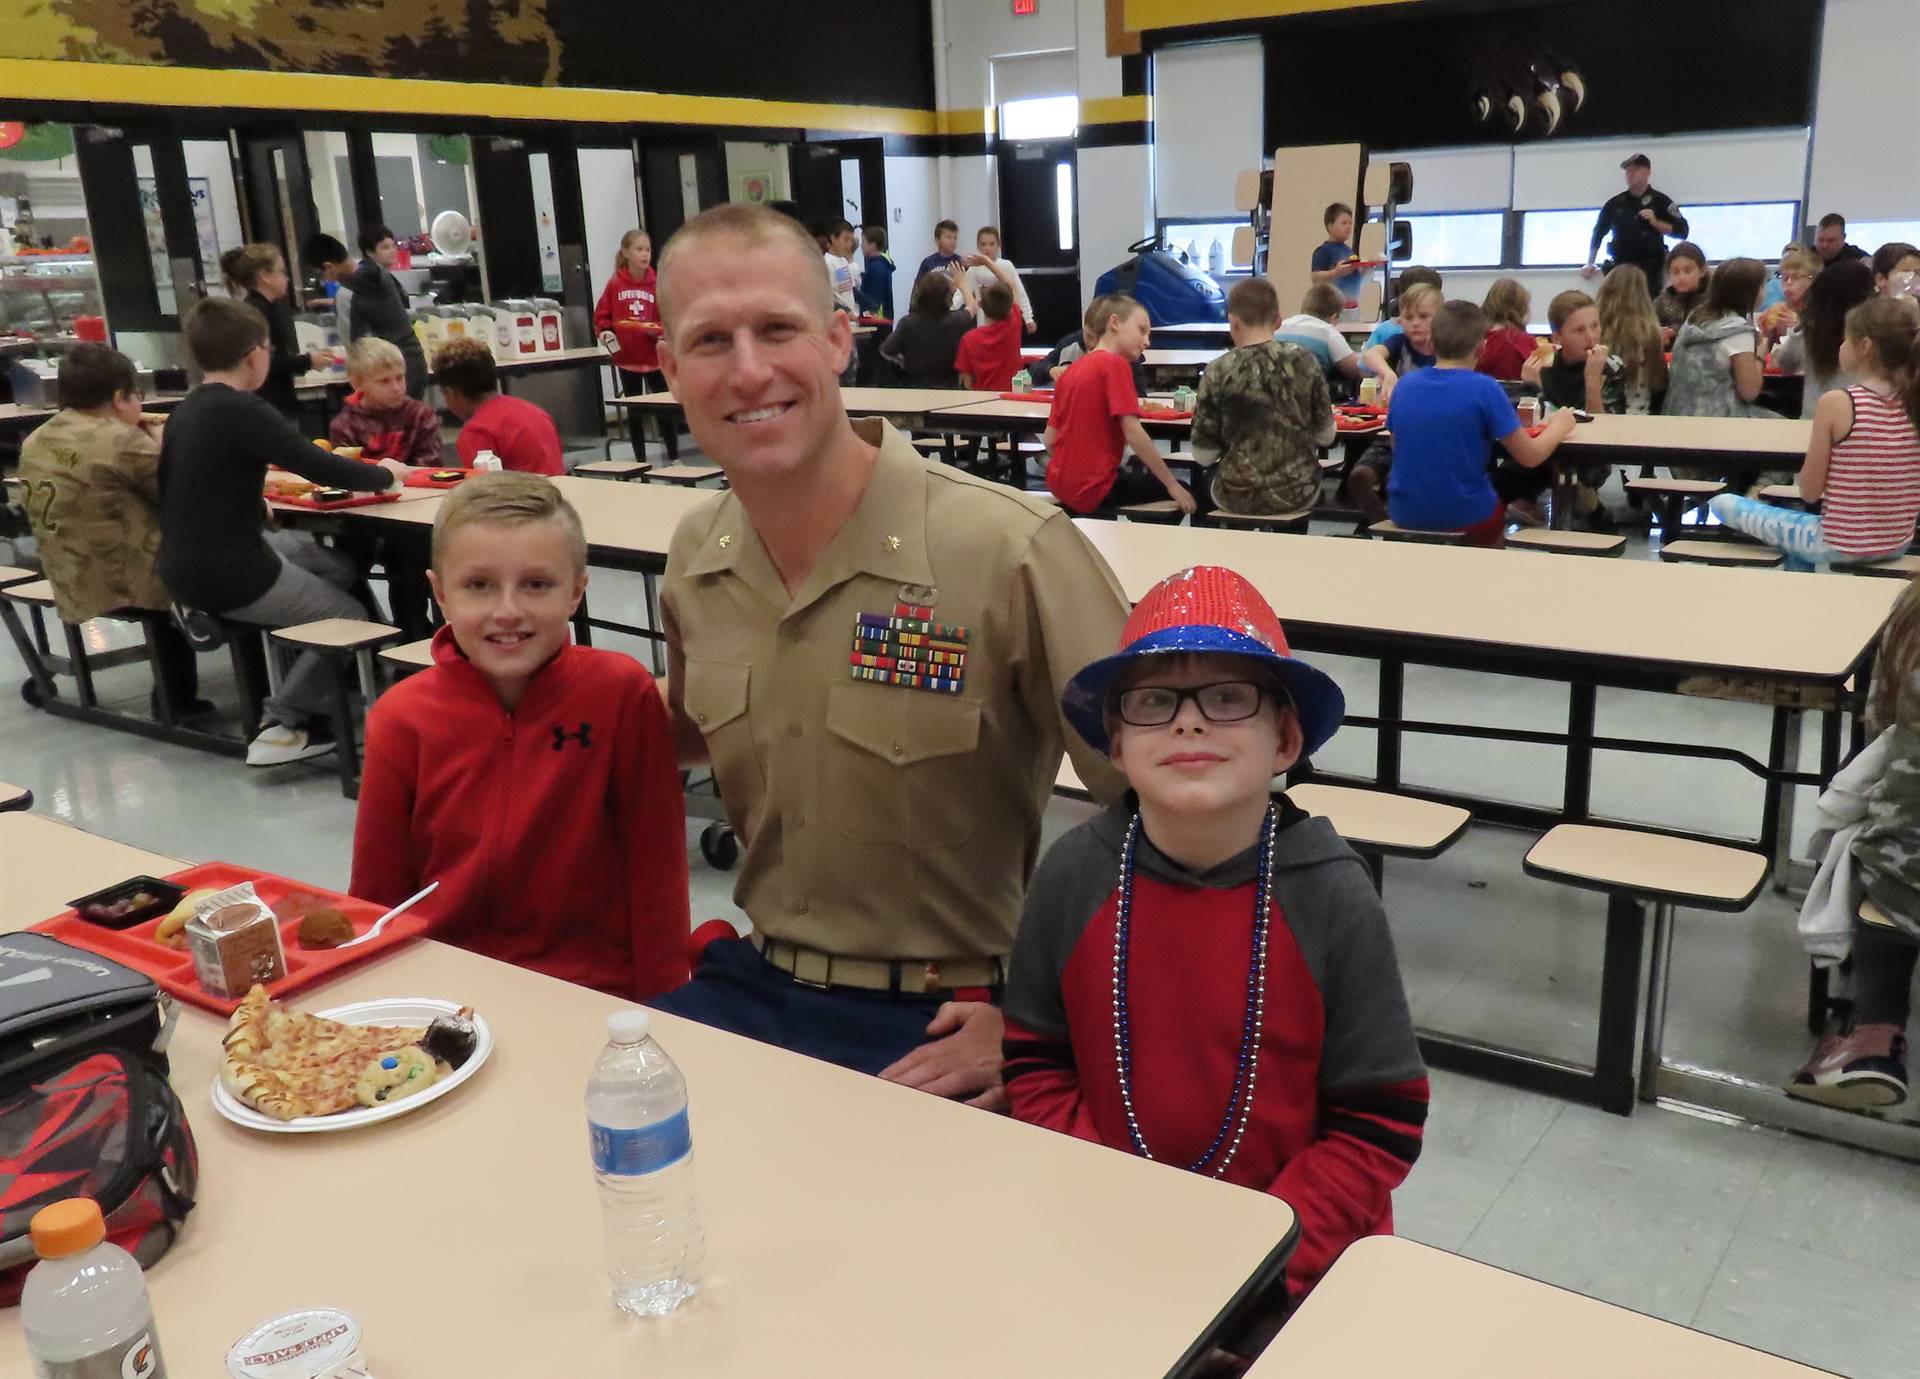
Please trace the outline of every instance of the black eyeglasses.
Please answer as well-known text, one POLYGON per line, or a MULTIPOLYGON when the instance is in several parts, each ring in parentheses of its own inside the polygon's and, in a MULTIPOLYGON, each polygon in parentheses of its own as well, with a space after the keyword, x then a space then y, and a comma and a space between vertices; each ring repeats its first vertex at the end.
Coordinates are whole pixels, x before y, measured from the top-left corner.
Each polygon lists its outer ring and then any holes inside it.
POLYGON ((1192 700, 1206 720, 1216 723, 1243 721, 1256 715, 1268 690, 1262 684, 1250 681, 1222 681, 1194 687, 1143 686, 1121 692, 1117 697, 1118 712, 1123 721, 1133 726, 1161 726, 1174 721, 1185 701, 1192 700))

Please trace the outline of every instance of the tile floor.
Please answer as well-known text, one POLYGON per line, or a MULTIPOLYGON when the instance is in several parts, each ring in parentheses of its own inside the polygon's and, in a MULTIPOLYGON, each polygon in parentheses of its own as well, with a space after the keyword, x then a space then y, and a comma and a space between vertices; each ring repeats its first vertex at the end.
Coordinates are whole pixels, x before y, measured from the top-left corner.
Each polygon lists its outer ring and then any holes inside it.
MULTIPOLYGON (((1395 1202, 1404 1235, 1859 1379, 1904 1379, 1920 1372, 1920 1166, 1804 1138, 1662 1108, 1643 1107, 1627 1119, 1440 1072, 1423 1157, 1395 1202)), ((10 647, 0 653, 0 778, 33 788, 40 811, 137 846, 191 858, 218 856, 336 887, 346 883, 353 812, 323 762, 259 773, 208 755, 54 719, 27 709, 14 691, 18 664, 10 647)), ((1387 898, 1415 1018, 1426 1027, 1578 1059, 1590 1054, 1599 957, 1601 898, 1523 877, 1524 835, 1481 828, 1434 862, 1388 864, 1387 898)), ((1803 965, 1792 927, 1794 904, 1770 892, 1744 916, 1683 915, 1676 946, 1668 1058, 1774 1086, 1804 1057, 1803 965)), ((1751 832, 1759 814, 1758 784, 1721 764, 1603 757, 1595 779, 1596 807, 1626 819, 1751 832)), ((1556 751, 1431 737, 1408 749, 1407 780, 1550 802, 1560 780, 1556 751)), ((1564 690, 1527 682, 1414 669, 1408 676, 1408 702, 1429 718, 1551 726, 1564 721, 1564 690)), ((1641 694, 1602 694, 1600 726, 1764 749, 1767 716, 1756 708, 1641 694)), ((728 880, 701 861, 690 824, 695 918, 735 917, 728 880)), ((606 571, 595 574, 595 612, 640 621, 638 580, 606 571)), ((1356 730, 1338 737, 1320 763, 1330 770, 1365 771, 1371 735, 1356 730)), ((1356 704, 1370 704, 1374 670, 1364 662, 1325 660, 1356 704)), ((103 675, 104 693, 144 696, 143 670, 103 675)), ((1083 818, 1084 807, 1060 800, 1049 810, 1049 836, 1083 818)), ((210 696, 231 703, 231 683, 213 678, 210 696)), ((601 639, 643 655, 637 642, 601 639)))

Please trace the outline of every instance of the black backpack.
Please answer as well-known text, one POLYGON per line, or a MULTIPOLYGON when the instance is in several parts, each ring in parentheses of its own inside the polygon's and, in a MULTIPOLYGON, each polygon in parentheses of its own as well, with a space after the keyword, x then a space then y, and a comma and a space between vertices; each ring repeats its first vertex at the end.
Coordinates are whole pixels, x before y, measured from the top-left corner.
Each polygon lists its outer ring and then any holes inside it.
POLYGON ((173 1030, 172 1005, 148 977, 111 960, 39 933, 0 934, 0 1306, 15 1305, 35 1257, 28 1232, 31 1217, 47 1204, 75 1196, 94 1199, 106 1218, 108 1237, 148 1267, 168 1250, 195 1199, 198 1155, 182 1106, 167 1080, 165 1045, 173 1030))

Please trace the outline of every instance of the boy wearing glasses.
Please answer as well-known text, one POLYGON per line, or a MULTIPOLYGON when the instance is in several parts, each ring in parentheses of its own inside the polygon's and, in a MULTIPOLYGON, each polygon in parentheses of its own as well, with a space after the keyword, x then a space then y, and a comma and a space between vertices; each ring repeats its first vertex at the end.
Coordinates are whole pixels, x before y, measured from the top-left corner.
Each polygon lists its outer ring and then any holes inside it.
MULTIPOLYGON (((178 605, 273 629, 328 618, 366 618, 369 610, 349 591, 359 576, 350 558, 293 532, 268 531, 264 487, 269 466, 277 466, 317 484, 377 493, 401 485, 409 467, 391 458, 370 464, 335 456, 302 437, 291 422, 254 394, 269 371, 268 323, 256 309, 241 300, 210 298, 197 303, 186 317, 187 345, 204 378, 175 409, 164 430, 159 461, 160 575, 178 605)), ((318 756, 334 746, 323 725, 329 696, 325 662, 312 651, 302 653, 264 707, 263 720, 247 754, 248 765, 268 766, 318 756)))
POLYGON ((1060 838, 1041 862, 1028 894, 1005 993, 1005 1081, 1015 1117, 1282 1197, 1297 1213, 1301 1235, 1285 1275, 1296 1301, 1354 1239, 1391 1231, 1391 1194, 1418 1157, 1429 1094, 1385 916, 1363 863, 1323 818, 1310 817, 1273 788, 1273 780, 1328 740, 1344 716, 1344 695, 1327 676, 1292 655, 1269 604, 1239 575, 1218 567, 1191 567, 1149 591, 1126 623, 1120 652, 1080 670, 1062 698, 1067 720, 1128 777, 1128 800, 1060 838))

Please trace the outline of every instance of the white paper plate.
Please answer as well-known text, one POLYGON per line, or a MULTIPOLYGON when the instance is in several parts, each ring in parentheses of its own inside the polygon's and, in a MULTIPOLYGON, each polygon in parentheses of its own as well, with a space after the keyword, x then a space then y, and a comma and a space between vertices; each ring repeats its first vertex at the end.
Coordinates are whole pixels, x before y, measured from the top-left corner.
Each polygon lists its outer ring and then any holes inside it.
MULTIPOLYGON (((270 1133, 321 1133, 349 1130, 405 1115, 442 1097, 467 1080, 485 1063, 494 1048, 491 1030, 484 1018, 477 1014, 471 1018, 476 1032, 476 1047, 466 1063, 422 1092, 384 1105, 284 1121, 259 1113, 230 1094, 216 1075, 212 1087, 212 1101, 217 1112, 237 1125, 270 1133)), ((457 1014, 460 1008, 453 1002, 424 998, 392 998, 357 1003, 314 1013, 350 1025, 427 1026, 436 1016, 457 1014)))

